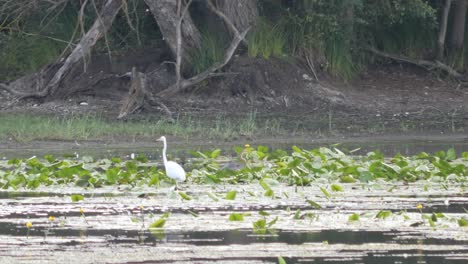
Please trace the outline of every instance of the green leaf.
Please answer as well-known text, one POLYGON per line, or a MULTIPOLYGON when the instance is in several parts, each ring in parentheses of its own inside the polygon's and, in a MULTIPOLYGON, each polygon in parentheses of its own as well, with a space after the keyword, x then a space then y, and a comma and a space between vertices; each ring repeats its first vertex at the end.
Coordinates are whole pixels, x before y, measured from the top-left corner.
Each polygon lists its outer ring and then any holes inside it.
POLYGON ((259 182, 259 183, 264 190, 267 190, 265 191, 271 190, 271 188, 262 178, 259 182))
POLYGON ((44 157, 49 163, 53 163, 57 161, 57 160, 54 156, 50 155, 45 155, 44 157))
POLYGON ((343 190, 343 189, 340 185, 336 184, 332 184, 331 187, 332 191, 337 192, 342 192, 343 190))
POLYGON ((360 216, 358 215, 360 214, 354 213, 353 214, 349 216, 348 221, 359 221, 360 216))
POLYGON ((218 197, 214 194, 210 192, 207 193, 210 198, 214 201, 216 202, 219 201, 218 197))
POLYGON ((279 256, 278 257, 278 264, 287 264, 287 263, 283 257, 279 256))
POLYGON ((120 172, 121 172, 121 169, 117 167, 115 167, 108 169, 106 172, 106 178, 109 184, 114 184, 118 181, 120 172))
POLYGON ((229 221, 243 221, 244 219, 244 218, 243 214, 237 213, 231 213, 229 216, 229 221))
POLYGON ((187 194, 184 192, 178 192, 182 199, 185 200, 192 200, 192 197, 187 194))
POLYGON ((112 163, 121 163, 122 161, 120 158, 116 157, 112 157, 111 160, 112 163))
POLYGON ((321 187, 320 188, 320 189, 327 199, 331 198, 332 196, 325 188, 321 187))
POLYGON ((261 210, 261 211, 258 212, 260 215, 265 216, 265 217, 271 215, 269 213, 261 210))
MULTIPOLYGON (((373 180, 374 178, 374 174, 369 171, 361 171, 359 175, 359 180, 364 183, 367 183, 373 180)), ((369 169, 370 170, 371 170, 370 166, 369 169)))
POLYGON ((221 149, 216 149, 210 153, 210 157, 213 159, 218 158, 221 153, 221 149))
POLYGON ((468 152, 464 152, 463 151, 462 156, 464 160, 468 160, 468 152))
POLYGON ((292 146, 292 149, 294 152, 302 154, 303 152, 300 148, 296 146, 292 146))
POLYGON ((253 228, 256 229, 265 229, 266 227, 266 221, 265 219, 261 219, 256 221, 253 223, 253 228))
POLYGON ((264 196, 269 197, 273 197, 274 195, 274 191, 270 189, 268 190, 264 193, 264 196))
POLYGON ((376 214, 376 218, 383 219, 385 219, 392 215, 392 212, 387 210, 382 210, 380 211, 376 214))
POLYGON ((144 154, 138 154, 136 158, 134 159, 142 163, 144 163, 148 162, 148 159, 146 155, 144 154))
POLYGON ((352 183, 356 182, 356 178, 355 180, 354 177, 350 175, 345 175, 347 176, 343 176, 340 178, 340 182, 345 183, 352 183))
POLYGON ((293 219, 297 220, 300 219, 301 214, 301 210, 299 209, 297 209, 294 215, 293 219))
POLYGON ((77 194, 73 194, 75 195, 71 195, 71 198, 72 202, 77 202, 83 200, 84 200, 84 196, 77 194))
POLYGON ((317 209, 321 209, 322 207, 317 203, 311 200, 306 200, 310 205, 317 209))
POLYGON ((237 192, 233 190, 231 191, 229 191, 226 195, 225 199, 228 200, 235 200, 237 192))
POLYGON ((163 228, 166 222, 166 218, 162 217, 161 217, 150 225, 149 228, 163 228))
POLYGON ((127 161, 125 165, 126 168, 128 172, 132 173, 136 173, 138 170, 138 166, 134 163, 136 162, 128 161, 127 161))
POLYGON ((269 151, 268 147, 261 145, 260 144, 257 148, 257 151, 260 152, 264 153, 268 153, 268 149, 269 151))
POLYGON ((451 161, 456 159, 457 157, 456 153, 454 148, 451 148, 447 151, 446 156, 447 161, 451 161))
POLYGON ((468 227, 468 219, 462 218, 461 218, 457 221, 459 226, 462 227, 468 227))
POLYGON ((278 217, 275 217, 272 221, 268 222, 267 226, 270 227, 274 225, 278 220, 278 217))

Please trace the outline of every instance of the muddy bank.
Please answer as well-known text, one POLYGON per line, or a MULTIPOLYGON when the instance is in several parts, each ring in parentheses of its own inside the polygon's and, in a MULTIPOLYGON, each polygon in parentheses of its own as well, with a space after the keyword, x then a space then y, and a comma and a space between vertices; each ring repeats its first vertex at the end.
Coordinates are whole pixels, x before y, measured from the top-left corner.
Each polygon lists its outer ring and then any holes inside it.
MULTIPOLYGON (((350 81, 338 80, 321 71, 316 76, 296 61, 272 58, 268 60, 240 56, 233 59, 225 69, 226 75, 208 80, 188 92, 178 94, 163 101, 176 116, 190 114, 208 119, 219 114, 232 119, 252 112, 264 118, 289 120, 285 126, 292 132, 298 129, 309 131, 309 135, 315 134, 352 136, 418 133, 432 134, 441 133, 463 134, 468 128, 468 90, 449 79, 444 79, 422 69, 411 66, 398 64, 373 65, 350 81)), ((44 100, 29 100, 14 104, 12 97, 4 93, 0 94, 0 108, 3 113, 20 113, 57 116, 96 115, 113 120, 119 115, 120 107, 127 96, 130 83, 128 78, 119 78, 137 64, 147 71, 154 69, 161 58, 151 53, 136 54, 122 54, 115 59, 119 62, 119 67, 111 66, 106 56, 96 56, 90 63, 88 72, 71 77, 72 82, 63 84, 64 87, 73 86, 73 92, 44 100), (89 80, 96 78, 103 74, 111 77, 89 86, 89 80), (149 63, 148 58, 154 58, 153 62, 149 63)), ((164 113, 155 109, 145 109, 128 117, 132 120, 159 120, 164 118, 164 113)), ((171 71, 154 82, 154 89, 163 89, 157 85, 161 81, 170 82, 171 71)))

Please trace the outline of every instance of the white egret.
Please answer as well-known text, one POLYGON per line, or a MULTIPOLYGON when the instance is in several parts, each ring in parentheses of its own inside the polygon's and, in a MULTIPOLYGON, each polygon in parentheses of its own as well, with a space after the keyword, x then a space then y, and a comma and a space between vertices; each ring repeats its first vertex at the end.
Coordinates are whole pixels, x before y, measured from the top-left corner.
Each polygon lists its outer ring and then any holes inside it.
POLYGON ((177 163, 173 161, 167 161, 166 153, 167 147, 167 145, 165 136, 161 136, 157 141, 162 141, 164 146, 163 147, 163 162, 165 167, 166 175, 170 178, 175 180, 176 182, 176 189, 177 187, 177 183, 185 181, 186 177, 186 174, 183 168, 177 163))

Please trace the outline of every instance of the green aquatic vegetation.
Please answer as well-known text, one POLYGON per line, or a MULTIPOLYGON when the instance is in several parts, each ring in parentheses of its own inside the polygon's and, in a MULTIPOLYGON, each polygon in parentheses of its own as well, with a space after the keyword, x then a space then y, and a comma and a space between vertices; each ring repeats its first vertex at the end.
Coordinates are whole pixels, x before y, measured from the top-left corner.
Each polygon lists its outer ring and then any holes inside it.
POLYGON ((331 187, 332 191, 337 192, 341 192, 343 191, 343 187, 337 184, 332 184, 331 187))
POLYGON ((294 220, 299 220, 301 215, 301 212, 303 212, 299 209, 297 209, 293 217, 294 220))
POLYGON ((230 191, 226 194, 225 199, 228 200, 235 200, 237 193, 237 192, 233 190, 234 191, 230 191))
POLYGON ((244 215, 241 213, 231 213, 229 216, 229 221, 243 221, 244 219, 244 215))
POLYGON ((462 227, 468 227, 468 219, 463 218, 459 218, 461 219, 457 219, 459 220, 457 221, 459 226, 462 227))
POLYGON ((153 228, 163 228, 166 222, 166 218, 162 217, 152 223, 149 227, 150 229, 153 228))
POLYGON ((392 212, 387 210, 382 210, 378 212, 375 217, 379 219, 385 219, 391 216, 392 214, 392 212))
MULTIPOLYGON (((438 152, 432 155, 424 152, 414 156, 395 155, 394 157, 384 157, 380 152, 370 152, 366 155, 360 156, 345 153, 337 148, 320 148, 308 150, 293 146, 290 153, 283 150, 271 150, 263 146, 252 147, 248 145, 235 148, 237 157, 224 156, 220 149, 193 152, 186 168, 189 182, 196 184, 227 184, 258 183, 264 191, 263 196, 275 198, 282 196, 274 187, 280 183, 301 186, 319 184, 320 190, 327 199, 331 199, 334 193, 343 191, 346 183, 360 182, 364 184, 381 181, 396 182, 414 182, 418 181, 437 182, 444 188, 449 188, 451 183, 466 183, 468 173, 466 152, 459 157, 453 149, 438 152), (238 160, 240 165, 237 170, 227 168, 226 163, 233 160, 238 160), (330 188, 321 187, 327 183, 330 188)), ((90 157, 71 157, 57 158, 47 154, 44 158, 33 157, 26 159, 13 159, 6 161, 0 161, 0 189, 15 189, 22 188, 33 189, 43 186, 54 186, 58 185, 71 186, 92 187, 96 188, 108 185, 126 185, 131 187, 144 186, 165 186, 173 184, 173 180, 166 177, 163 169, 143 155, 139 154, 136 159, 124 160, 117 158, 95 160, 90 157)), ((235 193, 227 193, 225 199, 235 199, 235 193)))
POLYGON ((306 200, 306 202, 310 204, 310 205, 316 209, 321 209, 322 207, 322 206, 315 202, 311 200, 306 200))
POLYGON ((330 199, 332 196, 325 188, 321 187, 320 188, 321 191, 327 199, 330 199))
POLYGON ((78 202, 84 200, 84 196, 77 194, 73 194, 75 195, 71 195, 71 198, 72 202, 78 202))
POLYGON ((355 213, 353 213, 353 214, 349 216, 348 221, 352 222, 357 221, 359 221, 360 217, 359 214, 355 213))
POLYGON ((178 192, 179 196, 184 200, 193 200, 191 199, 193 198, 184 192, 178 192))
POLYGON ((265 217, 254 222, 253 223, 253 229, 254 233, 259 234, 273 233, 273 230, 270 228, 278 221, 278 217, 275 217, 273 220, 269 221, 267 221, 265 217))
POLYGON ((287 263, 283 257, 279 256, 278 257, 278 264, 287 264, 287 263))

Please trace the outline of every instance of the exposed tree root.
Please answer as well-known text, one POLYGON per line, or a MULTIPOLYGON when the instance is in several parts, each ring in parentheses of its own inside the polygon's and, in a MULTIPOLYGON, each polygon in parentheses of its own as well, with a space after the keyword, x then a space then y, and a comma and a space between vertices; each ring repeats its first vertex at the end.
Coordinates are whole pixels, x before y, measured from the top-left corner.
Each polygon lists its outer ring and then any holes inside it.
POLYGON ((444 72, 462 82, 464 82, 464 75, 458 72, 451 67, 437 60, 433 61, 423 60, 412 59, 404 56, 394 55, 396 54, 390 54, 376 49, 372 47, 367 47, 366 49, 374 54, 382 57, 391 59, 397 61, 404 62, 422 67, 428 70, 438 69, 444 71, 444 72))
POLYGON ((131 114, 142 108, 150 108, 157 107, 164 112, 169 120, 173 121, 172 113, 169 109, 161 100, 154 96, 148 91, 147 86, 147 80, 145 74, 137 71, 135 67, 133 67, 132 72, 132 80, 128 96, 121 107, 118 119, 122 119, 131 114))
MULTIPOLYGON (((234 35, 232 40, 225 53, 223 61, 214 64, 203 72, 190 78, 185 79, 181 76, 180 72, 183 55, 183 42, 181 30, 183 19, 191 1, 189 1, 185 7, 178 14, 178 18, 175 22, 177 27, 176 32, 176 61, 175 65, 176 71, 176 82, 153 96, 146 88, 146 79, 144 74, 135 72, 129 94, 120 111, 119 118, 123 118, 141 108, 147 103, 151 103, 158 106, 172 119, 172 115, 170 111, 158 98, 168 98, 180 92, 186 91, 189 88, 209 78, 224 75, 223 73, 217 73, 217 71, 225 66, 231 59, 240 43, 244 40, 246 35, 250 28, 249 27, 240 33, 231 21, 208 0, 209 8, 222 19, 231 29, 234 35)), ((178 6, 182 7, 180 0, 178 6)))

